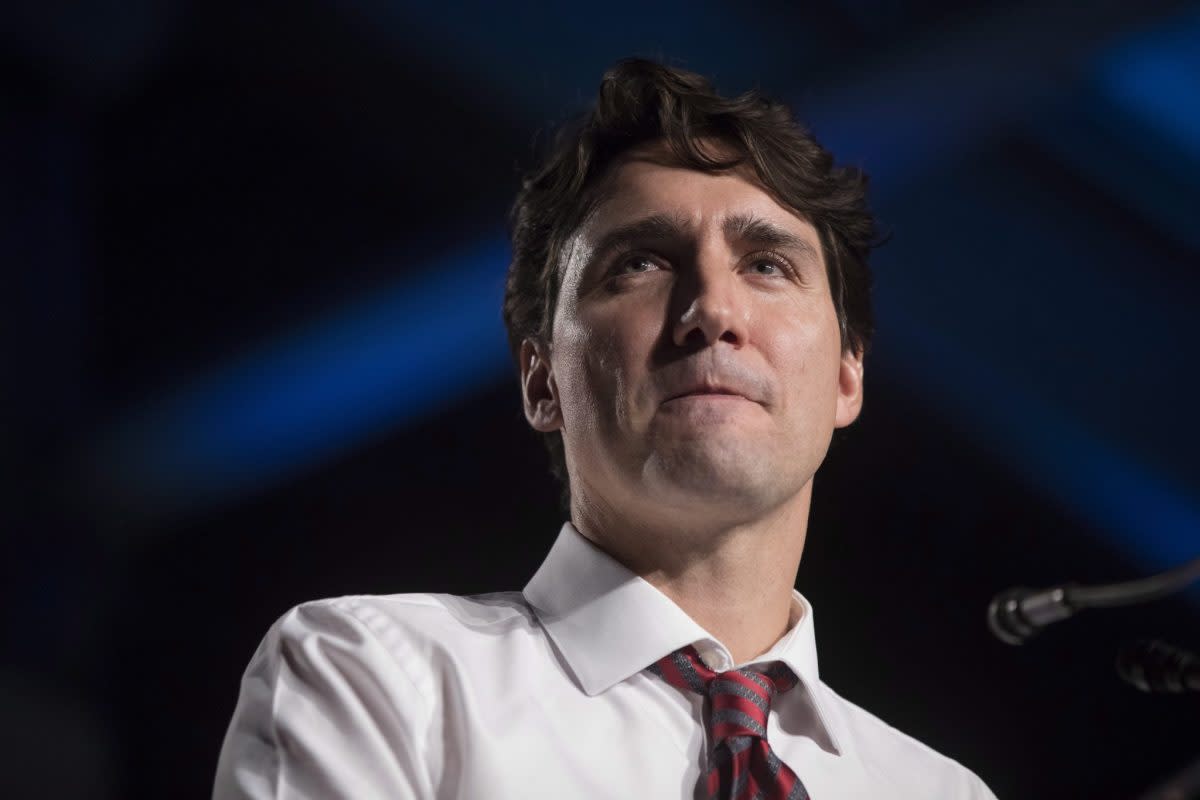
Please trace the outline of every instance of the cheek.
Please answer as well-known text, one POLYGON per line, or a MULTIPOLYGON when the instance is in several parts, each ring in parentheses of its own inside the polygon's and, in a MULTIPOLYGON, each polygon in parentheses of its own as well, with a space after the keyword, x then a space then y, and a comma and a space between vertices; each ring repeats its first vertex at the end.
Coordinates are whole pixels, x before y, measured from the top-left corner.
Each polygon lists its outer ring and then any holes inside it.
POLYGON ((840 335, 835 324, 814 323, 781 327, 772 339, 772 362, 776 363, 784 409, 789 416, 811 420, 831 417, 836 413, 841 357, 840 335))
POLYGON ((646 319, 629 315, 593 314, 579 319, 574 327, 572 346, 577 356, 572 375, 579 396, 586 397, 598 425, 628 425, 644 401, 648 388, 645 375, 657 328, 646 319))
POLYGON ((556 367, 560 397, 565 424, 578 430, 604 426, 605 420, 611 417, 614 401, 623 394, 621 347, 609 328, 592 320, 578 319, 564 326, 560 333, 556 367))

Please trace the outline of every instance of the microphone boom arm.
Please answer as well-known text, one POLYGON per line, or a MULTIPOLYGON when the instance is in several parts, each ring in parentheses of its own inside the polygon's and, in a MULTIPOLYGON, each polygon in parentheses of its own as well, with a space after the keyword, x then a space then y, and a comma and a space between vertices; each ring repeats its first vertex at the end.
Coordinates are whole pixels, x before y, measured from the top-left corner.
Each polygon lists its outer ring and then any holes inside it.
POLYGON ((1118 607, 1148 602, 1173 593, 1200 577, 1200 556, 1170 570, 1144 578, 1115 584, 1088 586, 1071 583, 1040 590, 1018 587, 1007 590, 995 596, 988 608, 988 620, 992 631, 1000 640, 1013 645, 1020 645, 1047 625, 1065 619, 1086 608, 1118 607))

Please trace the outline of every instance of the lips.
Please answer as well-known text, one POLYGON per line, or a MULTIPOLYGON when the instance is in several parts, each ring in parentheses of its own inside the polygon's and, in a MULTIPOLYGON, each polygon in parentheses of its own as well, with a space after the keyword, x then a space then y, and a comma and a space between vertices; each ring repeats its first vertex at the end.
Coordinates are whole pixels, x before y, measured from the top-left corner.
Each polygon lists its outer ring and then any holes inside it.
POLYGON ((677 395, 667 399, 672 400, 686 397, 705 396, 722 396, 741 397, 743 396, 735 392, 727 391, 692 391, 677 395))
POLYGON ((743 392, 734 387, 717 384, 699 384, 676 392, 667 397, 666 402, 684 397, 709 395, 714 396, 725 396, 740 397, 744 399, 748 399, 743 392))

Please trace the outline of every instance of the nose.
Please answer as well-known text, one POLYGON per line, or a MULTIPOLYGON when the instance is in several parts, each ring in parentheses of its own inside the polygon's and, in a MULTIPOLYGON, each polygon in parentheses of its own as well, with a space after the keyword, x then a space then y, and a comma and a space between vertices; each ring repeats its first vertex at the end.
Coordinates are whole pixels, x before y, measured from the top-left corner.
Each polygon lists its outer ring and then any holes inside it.
POLYGON ((697 345, 712 346, 721 340, 740 348, 746 341, 747 333, 746 309, 739 275, 729 264, 728 254, 709 253, 701 255, 687 276, 677 284, 678 297, 674 307, 684 309, 676 319, 673 330, 673 340, 677 346, 697 345))

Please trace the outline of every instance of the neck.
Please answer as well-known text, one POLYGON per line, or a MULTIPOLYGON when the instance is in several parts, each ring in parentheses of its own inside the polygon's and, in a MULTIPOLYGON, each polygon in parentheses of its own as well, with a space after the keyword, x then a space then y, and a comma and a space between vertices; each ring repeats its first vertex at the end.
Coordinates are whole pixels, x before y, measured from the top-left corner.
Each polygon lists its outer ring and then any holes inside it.
POLYGON ((631 515, 622 505, 599 502, 585 494, 572 502, 572 522, 580 533, 666 595, 729 650, 736 665, 766 653, 787 631, 791 622, 792 593, 805 540, 812 485, 811 479, 792 499, 760 517, 734 522, 712 520, 714 515, 696 514, 631 515))

